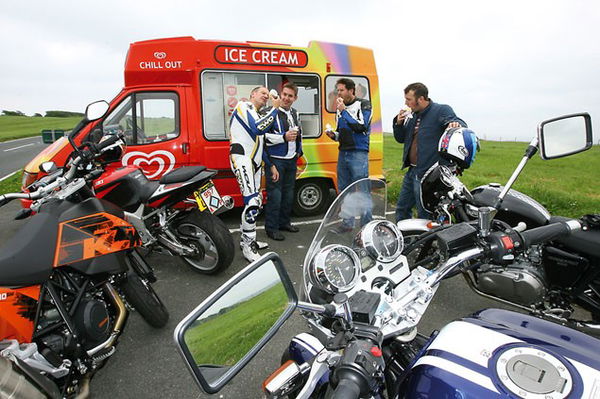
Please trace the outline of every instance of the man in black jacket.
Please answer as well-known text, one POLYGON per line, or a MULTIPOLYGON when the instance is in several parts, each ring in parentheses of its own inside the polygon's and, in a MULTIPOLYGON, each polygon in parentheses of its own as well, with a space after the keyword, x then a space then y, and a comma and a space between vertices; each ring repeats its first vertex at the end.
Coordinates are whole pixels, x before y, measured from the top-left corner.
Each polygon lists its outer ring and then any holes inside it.
POLYGON ((438 142, 445 129, 456 127, 467 127, 466 123, 461 119, 457 117, 449 105, 434 103, 428 96, 428 89, 423 83, 412 83, 404 89, 406 106, 410 109, 402 109, 393 121, 393 130, 395 139, 400 143, 404 143, 403 168, 408 167, 403 182, 396 208, 396 221, 412 218, 412 209, 416 205, 418 218, 429 219, 430 215, 422 206, 420 198, 420 181, 427 170, 439 160, 438 149, 438 142))

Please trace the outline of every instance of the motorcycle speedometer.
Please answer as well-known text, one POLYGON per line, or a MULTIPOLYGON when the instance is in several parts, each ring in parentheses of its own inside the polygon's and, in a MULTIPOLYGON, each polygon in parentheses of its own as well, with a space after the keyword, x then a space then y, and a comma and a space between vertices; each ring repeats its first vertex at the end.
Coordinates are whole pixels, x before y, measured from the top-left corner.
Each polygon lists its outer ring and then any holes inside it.
POLYGON ((365 225, 358 236, 359 242, 355 243, 362 245, 370 256, 380 262, 389 263, 397 259, 403 250, 404 244, 403 235, 395 224, 386 220, 374 220, 365 225))
POLYGON ((336 244, 331 244, 321 249, 314 257, 311 263, 309 278, 314 285, 330 293, 346 292, 352 289, 356 284, 360 275, 360 262, 358 257, 354 251, 348 247, 336 244))

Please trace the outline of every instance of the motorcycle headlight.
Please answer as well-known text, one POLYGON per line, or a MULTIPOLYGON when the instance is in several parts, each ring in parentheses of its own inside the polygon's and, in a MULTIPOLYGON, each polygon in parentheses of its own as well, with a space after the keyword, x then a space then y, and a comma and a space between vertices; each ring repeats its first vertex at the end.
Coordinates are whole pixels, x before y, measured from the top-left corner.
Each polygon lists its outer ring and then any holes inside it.
POLYGON ((392 262, 398 258, 403 250, 404 244, 403 235, 395 224, 386 220, 376 220, 370 222, 364 226, 358 236, 360 243, 354 243, 363 246, 369 255, 378 261, 384 263, 388 263, 392 262))
POLYGON ((360 262, 358 257, 354 251, 346 246, 335 244, 331 244, 321 249, 314 257, 311 263, 309 277, 310 281, 316 286, 330 293, 346 292, 352 289, 356 284, 360 275, 360 262))

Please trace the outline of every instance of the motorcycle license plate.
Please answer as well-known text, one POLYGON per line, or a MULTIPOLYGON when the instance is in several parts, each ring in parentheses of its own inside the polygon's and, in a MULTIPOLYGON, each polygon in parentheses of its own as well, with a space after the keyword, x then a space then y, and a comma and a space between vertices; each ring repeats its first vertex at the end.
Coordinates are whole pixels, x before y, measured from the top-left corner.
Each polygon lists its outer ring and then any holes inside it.
POLYGON ((210 181, 198 190, 194 192, 194 197, 200 210, 203 211, 207 209, 212 213, 214 213, 223 205, 223 201, 212 181, 210 181))

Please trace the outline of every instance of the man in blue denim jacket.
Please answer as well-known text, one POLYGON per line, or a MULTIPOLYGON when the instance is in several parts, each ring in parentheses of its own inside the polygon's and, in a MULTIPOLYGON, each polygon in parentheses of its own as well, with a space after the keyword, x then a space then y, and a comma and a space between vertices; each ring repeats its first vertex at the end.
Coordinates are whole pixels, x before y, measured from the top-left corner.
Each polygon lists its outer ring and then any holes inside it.
POLYGON ((416 205, 418 218, 429 219, 430 215, 422 206, 420 198, 420 180, 430 167, 440 160, 438 153, 438 142, 445 129, 455 127, 467 127, 466 123, 461 119, 457 117, 449 105, 434 103, 428 96, 428 89, 423 83, 412 83, 404 89, 406 106, 411 110, 404 109, 393 119, 393 130, 395 139, 400 143, 404 143, 403 164, 402 168, 409 168, 405 175, 396 208, 396 221, 412 218, 412 208, 416 205))

